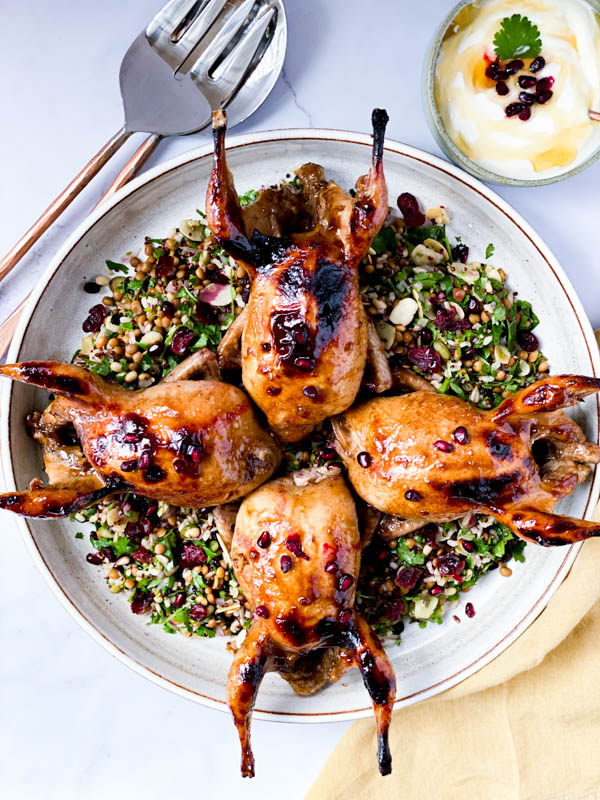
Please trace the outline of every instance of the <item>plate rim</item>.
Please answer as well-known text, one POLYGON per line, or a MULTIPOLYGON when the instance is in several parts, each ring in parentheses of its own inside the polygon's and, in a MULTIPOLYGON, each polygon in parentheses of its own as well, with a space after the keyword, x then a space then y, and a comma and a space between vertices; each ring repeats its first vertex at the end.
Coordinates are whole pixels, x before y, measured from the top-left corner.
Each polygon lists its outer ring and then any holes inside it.
MULTIPOLYGON (((594 375, 600 375, 600 359, 590 322, 570 281, 552 250, 515 209, 492 189, 454 165, 425 151, 387 138, 384 144, 385 150, 444 173, 478 194, 517 226, 530 242, 553 273, 572 308, 582 333, 594 375)), ((92 227, 116 206, 143 186, 183 166, 212 155, 214 145, 208 142, 164 161, 133 179, 83 219, 58 250, 39 279, 25 308, 10 346, 7 360, 16 361, 25 334, 46 287, 65 259, 92 227)), ((163 676, 125 652, 96 627, 72 601, 46 563, 25 518, 17 517, 15 522, 32 560, 61 604, 77 622, 95 641, 127 667, 148 680, 180 696, 219 711, 228 711, 226 702, 203 694, 163 676)), ((522 634, 543 610, 568 573, 580 549, 580 544, 565 548, 565 556, 542 594, 508 633, 470 664, 430 686, 396 700, 395 708, 422 701, 456 685, 477 672, 499 655, 522 634)), ((231 137, 226 148, 232 150, 251 145, 297 140, 334 141, 371 147, 372 140, 370 134, 331 129, 292 128, 255 132, 231 137)), ((352 720, 369 716, 373 713, 371 705, 349 710, 305 713, 255 709, 255 719, 309 724, 352 720)), ((10 438, 10 410, 13 382, 3 384, 0 405, 0 436, 6 444, 2 449, 1 460, 4 483, 8 491, 16 489, 10 438)), ((597 500, 600 489, 600 470, 595 469, 584 512, 586 518, 597 500)), ((600 435, 600 401, 596 395, 596 411, 600 435)))

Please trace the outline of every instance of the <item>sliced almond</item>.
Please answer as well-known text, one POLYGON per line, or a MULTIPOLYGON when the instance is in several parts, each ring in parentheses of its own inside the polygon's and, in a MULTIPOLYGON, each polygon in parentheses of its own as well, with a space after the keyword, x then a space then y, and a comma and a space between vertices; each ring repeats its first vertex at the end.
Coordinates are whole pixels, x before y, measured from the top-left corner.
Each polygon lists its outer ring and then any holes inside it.
POLYGON ((411 323, 418 309, 418 303, 411 297, 407 297, 400 300, 396 303, 389 316, 390 322, 394 325, 402 325, 406 326, 411 323))

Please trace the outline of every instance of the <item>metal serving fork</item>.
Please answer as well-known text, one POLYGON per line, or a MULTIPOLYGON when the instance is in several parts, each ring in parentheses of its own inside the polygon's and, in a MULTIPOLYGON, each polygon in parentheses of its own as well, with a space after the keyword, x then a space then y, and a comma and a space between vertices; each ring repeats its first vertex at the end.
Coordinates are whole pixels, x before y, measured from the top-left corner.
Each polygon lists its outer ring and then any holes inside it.
MULTIPOLYGON (((0 262, 0 281, 4 278, 22 257, 129 137, 132 133, 144 131, 154 135, 142 145, 128 165, 127 177, 131 176, 150 154, 162 136, 191 134, 209 125, 212 108, 225 107, 241 94, 244 85, 259 66, 276 30, 278 15, 285 17, 280 0, 172 0, 153 19, 145 30, 135 39, 123 59, 120 71, 120 86, 124 109, 124 125, 91 160, 0 262)), ((254 111, 266 95, 257 98, 248 96, 250 109, 243 118, 254 111)), ((273 76, 268 75, 270 92, 282 62, 273 76)))

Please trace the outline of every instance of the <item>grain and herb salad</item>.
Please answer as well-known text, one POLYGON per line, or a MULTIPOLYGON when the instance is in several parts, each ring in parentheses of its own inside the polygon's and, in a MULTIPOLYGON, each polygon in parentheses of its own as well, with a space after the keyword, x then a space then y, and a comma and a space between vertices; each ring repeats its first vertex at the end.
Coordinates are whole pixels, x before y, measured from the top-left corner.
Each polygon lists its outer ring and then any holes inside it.
MULTIPOLYGON (((393 210, 361 265, 360 284, 364 305, 384 343, 390 366, 408 368, 440 392, 454 394, 486 410, 549 370, 533 329, 539 323, 528 302, 517 298, 507 284, 504 270, 493 265, 494 246, 490 243, 479 261, 470 258, 469 246, 458 237, 453 245, 448 239, 448 215, 442 206, 422 212, 415 198, 406 192, 397 199, 401 216, 393 210)), ((245 307, 251 286, 247 275, 214 240, 200 210, 193 219, 185 220, 165 238, 147 238, 139 253, 128 253, 119 261, 106 261, 107 272, 84 284, 86 293, 110 292, 91 308, 83 326, 85 336, 74 362, 132 389, 143 389, 161 380, 188 355, 206 346, 215 351, 226 330, 245 307)), ((179 508, 128 493, 107 498, 71 518, 94 525, 88 561, 103 568, 110 592, 126 594, 133 613, 142 614, 169 633, 205 636, 232 636, 231 646, 239 646, 253 615, 234 576, 231 561, 210 508, 179 508)), ((459 520, 430 526, 387 543, 375 535, 364 553, 356 602, 380 635, 398 641, 406 622, 441 622, 445 612, 487 572, 494 569, 509 577, 511 558, 522 561, 524 544, 510 530, 486 515, 470 513, 459 520)), ((333 445, 330 424, 325 422, 303 441, 285 446, 282 473, 340 462, 333 445)), ((241 197, 243 205, 255 199, 256 191, 241 197)), ((466 603, 466 616, 474 616, 474 603, 466 603)), ((225 378, 239 384, 239 373, 225 378)), ((289 185, 300 191, 297 178, 289 185)))

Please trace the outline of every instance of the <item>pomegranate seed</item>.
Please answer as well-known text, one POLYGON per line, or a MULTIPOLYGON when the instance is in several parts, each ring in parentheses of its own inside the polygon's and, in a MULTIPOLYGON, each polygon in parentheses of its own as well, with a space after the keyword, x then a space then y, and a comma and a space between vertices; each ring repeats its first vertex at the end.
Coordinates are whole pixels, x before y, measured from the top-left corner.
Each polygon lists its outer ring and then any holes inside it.
POLYGON ((508 86, 505 81, 498 81, 495 88, 498 95, 503 96, 507 95, 509 93, 509 89, 508 86))
POLYGON ((475 611, 473 606, 470 602, 466 604, 465 608, 465 612, 467 616, 467 617, 471 618, 475 616, 475 611))
POLYGON ((536 95, 536 101, 540 104, 545 104, 552 98, 553 94, 553 90, 547 90, 542 92, 538 92, 536 95))
POLYGON ((540 56, 534 59, 530 65, 529 69, 531 73, 536 73, 543 69, 546 63, 544 57, 540 56))
POLYGON ((305 560, 309 560, 308 556, 303 550, 301 542, 299 535, 295 534, 291 534, 286 540, 285 545, 290 552, 294 555, 305 560))
POLYGON ((266 388, 266 393, 270 396, 276 396, 280 394, 281 392, 281 387, 270 386, 266 388))
POLYGON ((507 64, 504 69, 511 75, 512 75, 524 68, 524 62, 520 59, 514 59, 507 64))
POLYGON ((157 483, 162 481, 166 477, 166 473, 163 469, 156 465, 155 465, 148 468, 145 472, 143 478, 149 483, 157 483))
POLYGON ((544 92, 551 89, 555 82, 554 77, 550 76, 539 79, 537 83, 537 92, 544 92))
POLYGON ((138 467, 141 469, 147 469, 150 465, 150 457, 149 453, 143 453, 138 460, 138 467))
POLYGON ((469 253, 469 249, 466 245, 462 244, 457 244, 452 250, 452 256, 453 260, 463 263, 467 263, 469 253))
POLYGON ((481 304, 478 299, 474 297, 470 297, 467 306, 469 311, 473 313, 478 313, 481 309, 481 304))
POLYGON ((132 460, 125 461, 121 463, 121 470, 125 472, 133 471, 137 468, 138 464, 137 459, 130 459, 132 460))
POLYGON ((488 65, 485 71, 486 76, 492 80, 497 80, 497 76, 500 70, 498 59, 488 65))
POLYGON ((174 600, 174 604, 176 607, 180 607, 184 601, 185 599, 185 595, 184 593, 180 593, 175 596, 174 600))
POLYGON ((333 574, 337 572, 338 568, 337 564, 334 560, 327 562, 327 563, 324 568, 325 572, 331 574, 333 574))
POLYGON ((294 364, 297 368, 303 371, 309 371, 315 368, 315 360, 308 358, 299 357, 295 359, 294 364))
POLYGON ((261 604, 256 607, 255 611, 256 615, 262 618, 267 619, 268 619, 270 615, 268 610, 266 606, 261 604))
POLYGON ((161 305, 161 311, 164 316, 171 317, 175 314, 175 309, 172 303, 168 301, 164 301, 161 305))
POLYGON ((435 586, 430 590, 430 594, 434 596, 435 596, 439 595, 442 591, 442 588, 439 586, 435 586))
POLYGON ((280 566, 281 570, 284 574, 288 572, 292 569, 293 563, 292 559, 286 555, 282 555, 280 559, 280 566))
POLYGON ((271 537, 269 531, 263 531, 258 538, 257 543, 260 548, 264 549, 268 548, 271 542, 271 537))
POLYGON ((460 426, 455 429, 452 435, 453 439, 460 445, 466 445, 469 441, 469 435, 467 430, 464 426, 460 426))
POLYGON ((476 549, 474 543, 468 540, 461 540, 461 542, 463 549, 467 552, 472 552, 476 549))
POLYGON ((510 74, 507 70, 503 69, 502 69, 498 71, 497 76, 497 80, 500 81, 505 81, 510 75, 510 74))
POLYGON ((535 101, 536 95, 525 91, 519 92, 519 100, 526 105, 532 105, 535 101))
POLYGON ((509 104, 505 109, 505 113, 507 117, 512 117, 518 115, 522 111, 524 107, 522 103, 513 102, 509 104))
POLYGON ((531 116, 531 108, 527 105, 519 114, 519 118, 520 120, 525 121, 529 120, 531 116))
POLYGON ((314 400, 318 398, 319 394, 318 388, 314 386, 308 385, 303 388, 303 394, 310 399, 314 400))
POLYGON ((338 589, 343 592, 347 591, 350 589, 354 582, 353 576, 347 573, 344 573, 338 577, 338 589))
POLYGON ((434 444, 435 448, 443 452, 449 453, 453 451, 454 448, 452 444, 443 440, 437 440, 434 444))
POLYGON ((350 619, 352 615, 352 611, 349 609, 344 609, 339 612, 338 617, 338 621, 342 624, 343 624, 347 623, 350 619))
POLYGON ((359 465, 363 468, 368 468, 372 462, 370 454, 365 451, 361 451, 357 456, 357 461, 359 465))
POLYGON ((405 499, 411 502, 418 502, 422 499, 420 493, 414 489, 410 489, 405 492, 405 499))
POLYGON ((97 552, 95 552, 86 554, 86 561, 91 564, 96 565, 100 565, 103 560, 101 555, 97 552))
POLYGON ((518 78, 518 85, 523 89, 528 89, 534 87, 537 83, 537 79, 532 76, 523 75, 518 78))

